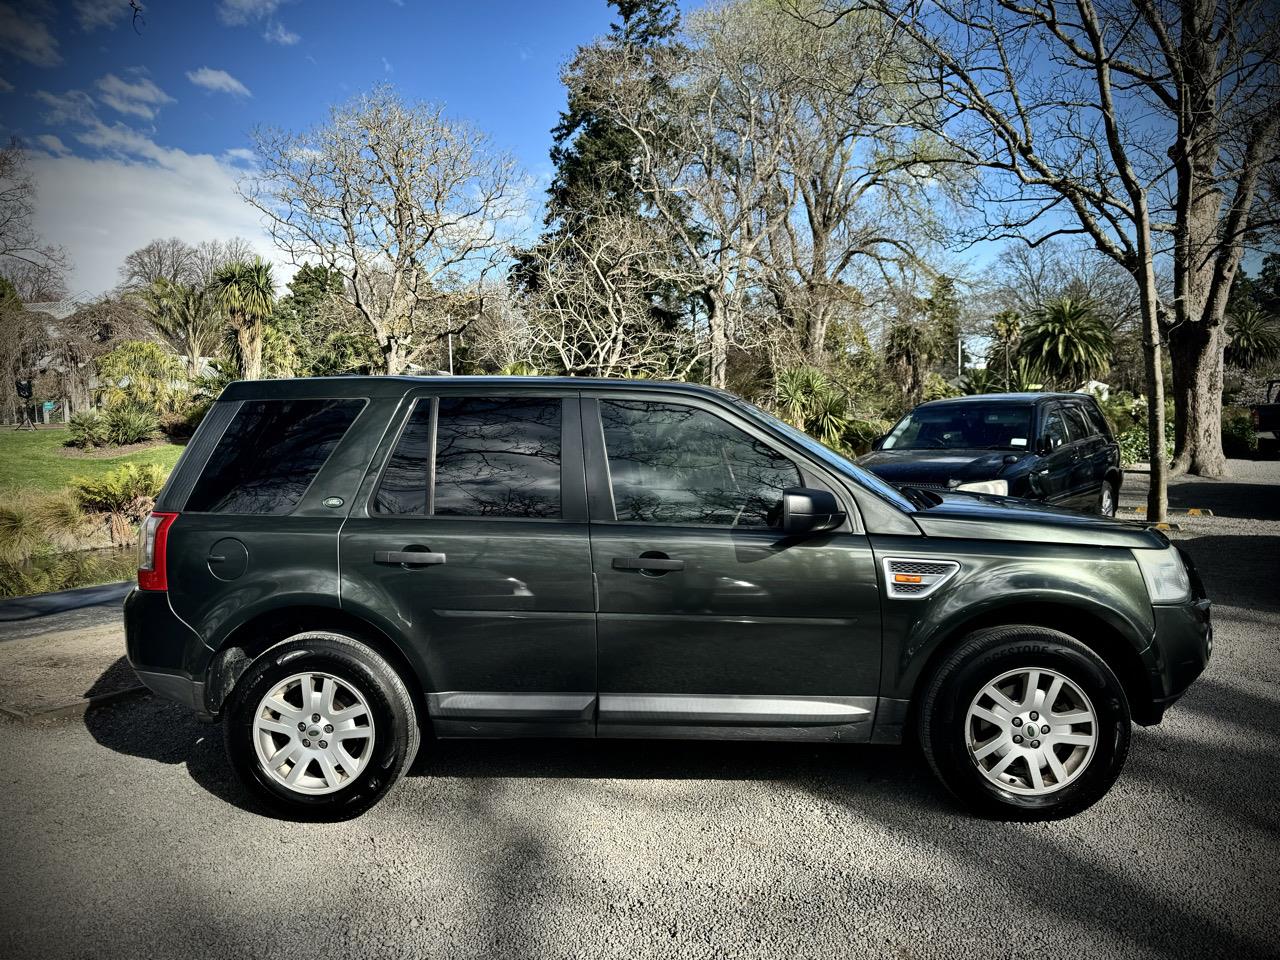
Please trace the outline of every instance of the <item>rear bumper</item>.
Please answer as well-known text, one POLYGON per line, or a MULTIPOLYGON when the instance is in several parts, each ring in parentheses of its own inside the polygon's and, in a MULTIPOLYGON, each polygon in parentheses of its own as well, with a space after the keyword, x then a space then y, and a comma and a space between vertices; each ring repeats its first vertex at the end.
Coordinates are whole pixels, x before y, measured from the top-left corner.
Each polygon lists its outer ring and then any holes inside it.
POLYGON ((142 682, 156 695, 182 704, 204 716, 208 716, 205 698, 205 676, 212 653, 197 634, 172 612, 167 593, 134 589, 125 597, 124 616, 127 658, 142 682))

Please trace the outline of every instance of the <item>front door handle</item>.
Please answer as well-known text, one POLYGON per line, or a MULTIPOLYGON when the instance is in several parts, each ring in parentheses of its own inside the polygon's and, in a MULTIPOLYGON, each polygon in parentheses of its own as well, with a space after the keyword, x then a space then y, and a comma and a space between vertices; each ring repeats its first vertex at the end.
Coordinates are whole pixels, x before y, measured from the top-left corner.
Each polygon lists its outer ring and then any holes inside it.
POLYGON ((659 571, 676 571, 683 570, 685 566, 685 561, 667 558, 645 557, 637 558, 612 558, 612 568, 622 570, 659 571))
POLYGON ((374 555, 374 563, 389 564, 398 564, 406 566, 420 566, 444 564, 446 560, 446 554, 422 551, 376 551, 374 555))

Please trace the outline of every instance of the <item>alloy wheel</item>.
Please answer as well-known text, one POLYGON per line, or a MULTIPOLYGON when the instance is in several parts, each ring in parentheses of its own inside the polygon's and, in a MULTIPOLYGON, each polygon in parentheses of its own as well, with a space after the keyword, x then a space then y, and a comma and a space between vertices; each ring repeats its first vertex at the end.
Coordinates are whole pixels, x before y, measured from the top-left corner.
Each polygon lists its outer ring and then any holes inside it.
POLYGON ((1067 677, 1050 669, 1026 668, 1005 672, 984 686, 972 700, 965 719, 966 743, 972 759, 984 777, 1004 790, 1021 795, 1042 796, 1060 790, 1080 777, 1094 755, 1098 734, 1098 717, 1085 691, 1067 677))
POLYGON ((261 700, 252 720, 254 745, 264 773, 291 791, 308 795, 332 794, 353 782, 372 758, 375 733, 373 718, 363 694, 349 682, 327 673, 298 673, 279 682, 261 700))

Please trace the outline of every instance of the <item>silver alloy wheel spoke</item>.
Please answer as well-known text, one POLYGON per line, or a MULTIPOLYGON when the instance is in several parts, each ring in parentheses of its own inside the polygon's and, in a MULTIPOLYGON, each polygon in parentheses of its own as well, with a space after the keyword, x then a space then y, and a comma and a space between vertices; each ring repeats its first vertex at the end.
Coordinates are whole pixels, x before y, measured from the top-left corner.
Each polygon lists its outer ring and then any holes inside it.
POLYGON ((282 680, 261 699, 253 721, 254 746, 263 771, 279 784, 299 794, 316 795, 332 793, 351 784, 371 761, 375 738, 374 720, 363 694, 349 681, 326 673, 299 673, 282 680))
POLYGON ((1083 689, 1070 678, 1049 668, 1026 668, 1004 672, 985 685, 971 701, 965 720, 965 738, 972 760, 984 777, 1001 788, 1015 794, 1037 796, 1056 792, 1080 777, 1092 758, 1098 741, 1098 716, 1083 689))

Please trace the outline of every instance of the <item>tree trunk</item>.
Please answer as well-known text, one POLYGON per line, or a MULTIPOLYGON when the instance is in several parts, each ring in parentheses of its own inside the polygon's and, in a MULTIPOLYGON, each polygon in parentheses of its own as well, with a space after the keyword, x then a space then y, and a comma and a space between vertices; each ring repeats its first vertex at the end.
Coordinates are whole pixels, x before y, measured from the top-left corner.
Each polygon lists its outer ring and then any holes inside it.
POLYGON ((725 389, 727 384, 727 349, 728 343, 726 310, 722 292, 716 290, 708 298, 708 323, 710 335, 710 386, 720 389, 725 389))
POLYGON ((805 353, 807 361, 811 364, 819 368, 823 367, 825 358, 825 343, 828 324, 828 315, 825 309, 818 309, 812 306, 814 298, 810 298, 810 314, 808 320, 806 332, 805 353))
POLYGON ((1229 476, 1230 472, 1222 449, 1221 414, 1224 369, 1224 334, 1222 326, 1199 322, 1174 324, 1169 338, 1176 435, 1175 455, 1171 468, 1173 475, 1188 473, 1215 478, 1229 476))
POLYGON ((235 332, 239 355, 241 377, 245 380, 253 380, 262 379, 262 324, 260 320, 246 319, 235 325, 235 332))
POLYGON ((400 352, 400 345, 397 337, 389 336, 381 339, 379 344, 383 357, 383 369, 381 373, 385 375, 394 376, 401 374, 405 366, 405 362, 400 352))

